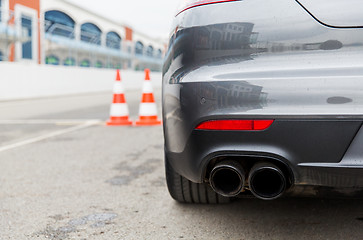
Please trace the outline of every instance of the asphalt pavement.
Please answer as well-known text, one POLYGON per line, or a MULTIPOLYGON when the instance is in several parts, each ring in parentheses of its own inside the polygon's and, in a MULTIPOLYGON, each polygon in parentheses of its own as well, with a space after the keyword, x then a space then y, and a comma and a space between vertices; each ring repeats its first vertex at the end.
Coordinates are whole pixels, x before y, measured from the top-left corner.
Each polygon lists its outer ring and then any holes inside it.
MULTIPOLYGON (((279 239, 363 239, 363 200, 331 199, 285 198, 272 201, 263 201, 255 199, 241 199, 225 205, 201 205, 179 204, 170 198, 166 188, 163 158, 163 135, 161 126, 147 127, 110 127, 103 124, 108 117, 112 93, 102 93, 5 102, 0 102, 0 240, 45 239, 61 240, 66 239, 116 239, 279 239)), ((131 119, 136 120, 141 92, 131 91, 126 93, 131 119)), ((155 94, 161 115, 160 102, 160 89, 156 89, 155 94)))

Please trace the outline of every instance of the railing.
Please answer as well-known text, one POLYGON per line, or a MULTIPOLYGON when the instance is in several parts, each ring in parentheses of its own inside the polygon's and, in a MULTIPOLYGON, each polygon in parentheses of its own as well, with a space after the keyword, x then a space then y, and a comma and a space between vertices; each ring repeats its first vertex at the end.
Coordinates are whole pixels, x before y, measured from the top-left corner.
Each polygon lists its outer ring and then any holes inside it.
POLYGON ((15 17, 14 12, 9 10, 0 9, 1 15, 0 13, 1 18, 0 25, 0 55, 2 55, 1 60, 4 61, 9 61, 11 56, 13 56, 12 61, 14 61, 15 47, 16 43, 22 44, 30 41, 32 39, 28 35, 29 29, 21 25, 21 19, 15 17))
POLYGON ((15 43, 16 40, 18 36, 15 30, 14 24, 11 24, 12 19, 14 19, 14 13, 11 11, 5 11, 4 9, 0 8, 0 61, 8 61, 9 57, 10 46, 15 43))
POLYGON ((137 54, 133 51, 128 51, 135 48, 134 44, 130 44, 123 41, 119 42, 117 39, 107 38, 105 33, 99 34, 81 31, 81 32, 77 33, 75 27, 72 27, 56 23, 45 21, 44 25, 46 33, 45 36, 46 40, 49 41, 47 50, 46 51, 46 55, 57 55, 58 49, 63 49, 63 53, 68 51, 67 59, 68 58, 78 59, 78 63, 87 55, 90 62, 96 63, 97 61, 101 61, 105 63, 104 66, 112 66, 111 62, 122 62, 135 61, 140 62, 143 64, 147 64, 158 65, 161 69, 162 61, 160 57, 152 56, 147 56, 145 51, 142 55, 137 54))
MULTIPOLYGON (((142 55, 135 54, 135 44, 117 39, 107 38, 106 33, 97 34, 78 30, 74 27, 69 26, 44 20, 38 20, 40 24, 32 24, 35 26, 40 26, 40 30, 44 32, 42 42, 42 55, 46 58, 50 56, 55 56, 50 63, 62 65, 79 65, 86 59, 91 62, 91 66, 98 67, 118 67, 126 66, 136 68, 140 65, 156 69, 161 69, 162 59, 155 54, 152 56, 146 56, 146 50, 145 48, 142 55), (70 64, 69 59, 74 59, 74 63, 70 64), (54 59, 59 59, 59 61, 54 61, 54 59)), ((0 8, 0 61, 8 61, 11 54, 14 54, 16 43, 23 43, 30 40, 27 33, 28 29, 24 28, 19 30, 17 26, 21 25, 21 19, 16 19, 13 11, 5 11, 0 8)), ((37 33, 38 29, 31 29, 33 33, 37 33)))

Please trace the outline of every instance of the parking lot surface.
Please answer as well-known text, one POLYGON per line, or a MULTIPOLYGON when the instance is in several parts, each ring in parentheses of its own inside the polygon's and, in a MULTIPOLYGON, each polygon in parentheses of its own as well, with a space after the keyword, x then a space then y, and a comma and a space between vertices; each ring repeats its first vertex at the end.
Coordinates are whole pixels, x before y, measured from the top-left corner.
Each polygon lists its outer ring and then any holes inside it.
MULTIPOLYGON (((284 198, 273 201, 263 201, 255 199, 241 199, 225 205, 198 205, 178 204, 169 197, 165 182, 163 155, 163 135, 161 126, 151 127, 109 127, 104 124, 108 117, 109 108, 112 98, 112 93, 100 93, 96 94, 5 102, 0 102, 0 239, 52 239, 56 240, 71 239, 266 239, 363 239, 363 201, 342 199, 314 199, 284 198)), ((141 93, 137 91, 126 92, 126 98, 129 104, 131 119, 136 119, 141 93)), ((160 113, 160 88, 156 92, 160 113)))

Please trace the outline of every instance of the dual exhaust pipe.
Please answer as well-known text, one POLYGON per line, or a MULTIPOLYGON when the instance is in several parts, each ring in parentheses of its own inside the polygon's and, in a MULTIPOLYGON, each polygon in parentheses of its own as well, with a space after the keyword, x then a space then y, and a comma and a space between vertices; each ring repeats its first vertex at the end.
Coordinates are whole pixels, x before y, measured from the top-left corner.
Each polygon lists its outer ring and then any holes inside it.
MULTIPOLYGON (((281 169, 272 163, 266 162, 261 162, 254 165, 249 172, 248 178, 249 188, 253 195, 260 199, 267 200, 272 200, 281 196, 285 191, 287 187, 287 180, 285 175, 281 169)), ((234 197, 241 193, 245 186, 246 175, 244 169, 241 164, 236 161, 229 160, 229 161, 220 162, 212 169, 209 180, 212 188, 217 193, 226 197, 234 197)))

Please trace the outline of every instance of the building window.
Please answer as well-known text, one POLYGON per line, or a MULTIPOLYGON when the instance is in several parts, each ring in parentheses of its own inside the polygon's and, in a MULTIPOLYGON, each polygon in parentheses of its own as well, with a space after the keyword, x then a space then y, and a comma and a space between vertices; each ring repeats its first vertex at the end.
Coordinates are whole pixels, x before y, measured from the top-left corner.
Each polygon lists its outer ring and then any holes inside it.
POLYGON ((144 45, 139 41, 137 43, 136 41, 135 48, 135 54, 138 55, 143 55, 143 49, 144 45))
POLYGON ((146 51, 146 55, 150 57, 153 57, 154 53, 154 48, 152 46, 148 46, 146 51))
POLYGON ((95 64, 95 67, 98 68, 102 68, 103 67, 103 63, 101 61, 97 61, 95 64))
POLYGON ((74 58, 69 57, 65 59, 63 63, 64 66, 75 66, 76 64, 76 62, 74 58))
POLYGON ((121 63, 117 63, 115 66, 116 69, 122 69, 122 64, 121 63))
POLYGON ((90 61, 86 59, 82 60, 80 63, 80 67, 90 67, 90 61))
POLYGON ((64 37, 73 39, 75 38, 74 33, 75 21, 70 17, 66 14, 60 11, 47 11, 45 14, 45 31, 50 34, 64 37))
POLYGON ((116 49, 120 49, 121 45, 121 38, 117 33, 113 32, 109 32, 108 34, 107 32, 106 39, 106 46, 109 48, 116 49))
POLYGON ((24 41, 22 44, 22 58, 25 59, 31 59, 33 58, 32 47, 32 19, 24 15, 22 15, 21 20, 21 24, 24 36, 25 37, 27 41, 24 41))
POLYGON ((159 49, 158 48, 156 57, 158 58, 162 58, 162 51, 163 50, 159 49))
POLYGON ((47 63, 45 64, 54 65, 59 65, 59 58, 53 55, 49 55, 51 56, 47 56, 45 62, 47 63))
POLYGON ((91 23, 86 23, 81 25, 81 41, 82 41, 97 45, 101 45, 101 35, 102 33, 100 29, 95 25, 91 23))

